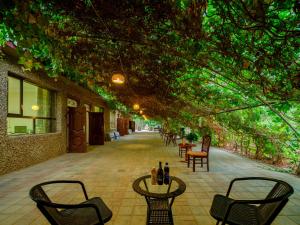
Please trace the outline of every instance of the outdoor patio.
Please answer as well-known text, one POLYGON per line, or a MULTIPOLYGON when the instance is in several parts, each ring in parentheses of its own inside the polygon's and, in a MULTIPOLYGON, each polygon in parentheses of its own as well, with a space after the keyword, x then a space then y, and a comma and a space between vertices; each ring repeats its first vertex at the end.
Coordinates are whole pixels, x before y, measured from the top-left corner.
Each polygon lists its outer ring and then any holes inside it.
MULTIPOLYGON (((6 225, 17 224, 22 225, 31 224, 40 225, 48 223, 28 195, 29 189, 34 185, 44 181, 62 179, 73 179, 83 181, 90 197, 101 196, 114 213, 112 219, 108 224, 118 225, 125 224, 130 224, 134 225, 145 224, 146 216, 146 204, 145 199, 134 192, 132 188, 132 183, 136 178, 149 173, 153 166, 158 167, 158 161, 169 162, 171 174, 181 178, 187 185, 185 193, 175 199, 173 207, 174 221, 176 225, 184 225, 199 224, 206 225, 215 224, 215 220, 209 215, 209 211, 213 196, 217 193, 224 194, 227 190, 230 180, 236 177, 251 176, 261 176, 277 178, 286 181, 294 187, 295 192, 286 206, 274 222, 275 225, 291 225, 300 224, 300 179, 292 175, 271 171, 268 166, 220 150, 212 147, 210 154, 210 173, 198 166, 195 173, 182 162, 178 155, 178 147, 171 146, 165 147, 158 133, 140 133, 123 137, 118 141, 107 143, 103 146, 90 147, 89 152, 81 154, 65 154, 61 156, 47 161, 0 177, 0 224, 6 225)), ((54 197, 62 202, 73 202, 82 199, 81 192, 73 190, 72 198, 67 197, 61 192, 52 191, 54 197)), ((236 189, 236 196, 249 197, 260 197, 264 187, 258 188, 256 193, 249 193, 251 186, 236 189)))

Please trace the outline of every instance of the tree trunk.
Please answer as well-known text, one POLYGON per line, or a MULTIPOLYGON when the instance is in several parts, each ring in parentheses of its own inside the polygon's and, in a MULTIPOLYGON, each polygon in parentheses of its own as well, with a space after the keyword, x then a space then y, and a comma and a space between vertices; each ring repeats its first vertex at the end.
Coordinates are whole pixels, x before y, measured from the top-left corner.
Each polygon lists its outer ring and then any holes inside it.
POLYGON ((242 156, 243 154, 243 135, 241 136, 240 145, 240 149, 242 156))
POLYGON ((218 147, 221 147, 221 143, 220 145, 221 141, 220 135, 221 134, 217 133, 218 139, 218 147))
POLYGON ((246 156, 249 156, 249 149, 250 143, 249 138, 247 141, 247 138, 244 144, 245 148, 245 152, 246 156))
POLYGON ((234 141, 234 150, 235 152, 238 151, 238 145, 237 141, 234 141))
POLYGON ((278 143, 274 143, 276 149, 276 153, 275 164, 278 165, 283 163, 283 156, 281 150, 281 149, 278 145, 278 143))
POLYGON ((262 152, 264 145, 263 139, 262 141, 259 137, 257 137, 253 140, 256 147, 255 155, 255 159, 259 159, 260 161, 262 158, 262 154, 263 156, 262 152))
POLYGON ((259 161, 262 157, 262 150, 261 152, 262 147, 259 145, 255 143, 256 149, 255 155, 255 159, 259 159, 259 161))
POLYGON ((283 162, 283 158, 282 154, 278 152, 277 156, 276 154, 276 159, 275 164, 278 165, 282 164, 283 162))
POLYGON ((296 175, 299 176, 300 176, 300 161, 296 170, 296 175))

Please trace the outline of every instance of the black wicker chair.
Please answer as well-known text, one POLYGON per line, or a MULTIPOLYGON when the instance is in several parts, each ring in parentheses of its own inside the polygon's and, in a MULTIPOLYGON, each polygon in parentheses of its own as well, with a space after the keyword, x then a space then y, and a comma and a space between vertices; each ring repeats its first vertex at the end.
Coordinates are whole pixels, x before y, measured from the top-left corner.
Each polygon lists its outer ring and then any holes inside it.
POLYGON ((275 179, 270 178, 258 177, 246 177, 244 178, 239 178, 233 179, 230 183, 226 196, 220 195, 215 195, 210 211, 211 216, 217 220, 218 225, 221 221, 223 225, 227 224, 238 225, 266 225, 271 224, 276 217, 288 201, 289 196, 293 194, 294 190, 289 184, 283 181, 275 179), (265 198, 260 200, 236 200, 229 197, 230 192, 235 181, 243 181, 247 180, 256 180, 269 181, 274 182, 274 186, 265 198))
POLYGON ((100 197, 96 197, 89 199, 83 183, 79 181, 69 180, 58 180, 54 181, 51 181, 38 184, 31 188, 30 192, 30 196, 32 200, 36 202, 37 206, 47 219, 52 225, 102 225, 110 220, 112 216, 112 212, 106 205, 100 197), (85 199, 85 201, 78 204, 64 204, 56 203, 52 202, 48 196, 42 186, 54 185, 52 184, 80 184, 82 188, 85 199))

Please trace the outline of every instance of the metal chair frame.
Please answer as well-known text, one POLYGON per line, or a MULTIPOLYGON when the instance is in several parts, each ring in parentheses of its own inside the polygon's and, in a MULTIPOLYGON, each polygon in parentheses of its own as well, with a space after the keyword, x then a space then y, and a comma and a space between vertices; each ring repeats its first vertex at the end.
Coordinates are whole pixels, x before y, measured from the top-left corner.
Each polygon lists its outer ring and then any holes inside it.
POLYGON ((90 200, 88 197, 84 184, 80 181, 74 180, 55 180, 53 181, 43 182, 32 187, 29 193, 30 196, 32 200, 36 202, 38 208, 52 225, 59 225, 59 224, 53 217, 46 208, 47 207, 54 209, 55 209, 55 213, 61 213, 56 209, 61 209, 66 210, 71 209, 90 208, 94 209, 99 221, 97 224, 102 225, 111 219, 112 215, 112 212, 108 209, 111 213, 107 218, 104 218, 104 222, 99 209, 96 204, 86 202, 78 204, 64 204, 51 202, 51 201, 42 187, 47 185, 54 184, 79 184, 81 187, 86 201, 90 200), (38 192, 41 196, 42 194, 42 198, 36 196, 36 192, 38 192))
MULTIPOLYGON (((217 225, 222 221, 222 225, 229 224, 240 224, 242 225, 242 223, 234 223, 228 220, 231 211, 234 206, 239 205, 252 205, 256 207, 257 207, 258 211, 263 205, 273 203, 279 203, 279 204, 276 208, 274 205, 274 209, 271 214, 268 218, 263 224, 263 225, 267 225, 271 224, 282 209, 285 206, 289 199, 288 199, 294 192, 293 187, 291 186, 287 183, 283 181, 271 178, 261 177, 245 177, 241 178, 236 178, 231 181, 225 197, 229 199, 229 197, 230 193, 234 183, 237 181, 254 180, 260 180, 271 181, 276 183, 265 199, 255 200, 238 200, 230 199, 231 200, 230 204, 228 206, 224 215, 224 218, 221 220, 214 215, 214 201, 211 207, 210 212, 211 216, 217 219, 217 225), (271 196, 276 192, 280 185, 285 187, 288 190, 284 194, 274 197, 271 196)), ((216 196, 219 196, 217 194, 214 199, 215 201, 216 196)), ((266 216, 268 215, 264 215, 264 219, 266 216)))

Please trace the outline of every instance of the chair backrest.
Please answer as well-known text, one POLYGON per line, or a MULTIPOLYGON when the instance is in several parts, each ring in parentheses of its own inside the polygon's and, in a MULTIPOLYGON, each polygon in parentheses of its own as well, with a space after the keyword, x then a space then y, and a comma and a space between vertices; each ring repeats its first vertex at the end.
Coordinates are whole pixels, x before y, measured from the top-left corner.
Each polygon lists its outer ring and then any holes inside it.
POLYGON ((59 223, 57 222, 61 216, 56 208, 47 206, 45 203, 52 203, 51 201, 43 189, 41 184, 38 184, 31 188, 30 193, 29 193, 32 200, 36 202, 37 206, 44 215, 52 225, 58 225, 59 223))
POLYGON ((271 224, 272 222, 280 212, 285 205, 288 201, 289 196, 293 194, 294 191, 292 187, 287 183, 283 181, 277 180, 272 180, 276 182, 276 183, 269 193, 266 198, 266 200, 272 200, 272 199, 277 200, 271 203, 262 204, 258 207, 260 214, 263 219, 263 223, 261 224, 271 224))
POLYGON ((109 221, 112 216, 112 213, 102 201, 100 198, 95 198, 89 199, 85 189, 84 185, 81 181, 73 180, 54 180, 41 183, 36 185, 31 188, 29 194, 32 200, 36 202, 37 206, 50 223, 52 225, 61 225, 70 224, 74 225, 91 224, 96 224, 103 225, 102 217, 100 213, 102 208, 105 218, 106 222, 109 221), (86 201, 82 203, 76 204, 72 204, 56 203, 51 201, 47 194, 44 187, 53 184, 64 184, 61 188, 65 189, 65 184, 74 184, 81 185, 82 191, 86 201))
POLYGON ((201 151, 203 151, 209 153, 210 146, 211 142, 211 137, 209 135, 205 135, 204 137, 203 135, 202 142, 202 146, 201 151))

